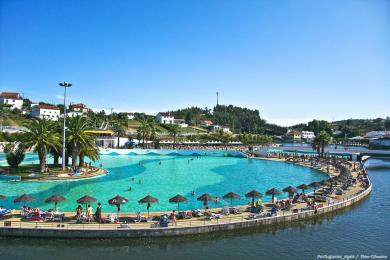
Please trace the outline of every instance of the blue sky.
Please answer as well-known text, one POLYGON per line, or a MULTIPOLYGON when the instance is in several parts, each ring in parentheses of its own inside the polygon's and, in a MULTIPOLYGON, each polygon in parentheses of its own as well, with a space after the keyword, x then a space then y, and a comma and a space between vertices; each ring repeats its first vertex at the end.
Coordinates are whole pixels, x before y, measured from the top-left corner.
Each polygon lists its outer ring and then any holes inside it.
POLYGON ((35 101, 61 102, 62 91, 56 84, 64 79, 74 84, 69 93, 69 101, 82 102, 93 108, 106 109, 112 108, 116 111, 142 111, 151 113, 192 106, 213 107, 216 101, 215 92, 220 91, 220 103, 259 109, 263 117, 269 121, 284 125, 310 120, 314 118, 332 120, 351 118, 370 118, 390 116, 390 2, 385 0, 270 1, 197 0, 123 1, 80 1, 0 0, 0 91, 18 91, 35 101))

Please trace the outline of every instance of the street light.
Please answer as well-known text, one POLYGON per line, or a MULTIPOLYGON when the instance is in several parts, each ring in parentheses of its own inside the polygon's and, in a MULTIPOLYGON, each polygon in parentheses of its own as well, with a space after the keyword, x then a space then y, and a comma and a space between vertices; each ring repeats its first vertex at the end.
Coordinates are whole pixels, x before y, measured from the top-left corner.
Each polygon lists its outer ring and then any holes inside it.
POLYGON ((65 155, 66 131, 66 89, 72 86, 72 84, 64 81, 65 82, 59 83, 59 86, 64 87, 64 112, 63 129, 63 139, 62 156, 62 170, 65 171, 65 155))

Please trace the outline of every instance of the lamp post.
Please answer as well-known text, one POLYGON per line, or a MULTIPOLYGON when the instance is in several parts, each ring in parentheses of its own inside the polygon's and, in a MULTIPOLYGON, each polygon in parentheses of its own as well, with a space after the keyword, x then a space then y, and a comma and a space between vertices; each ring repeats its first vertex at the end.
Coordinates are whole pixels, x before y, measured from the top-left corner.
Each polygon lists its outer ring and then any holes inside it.
POLYGON ((62 170, 65 171, 65 154, 66 136, 66 99, 66 89, 72 86, 72 84, 64 81, 64 82, 59 83, 59 86, 64 87, 64 111, 63 128, 63 139, 62 156, 62 170))

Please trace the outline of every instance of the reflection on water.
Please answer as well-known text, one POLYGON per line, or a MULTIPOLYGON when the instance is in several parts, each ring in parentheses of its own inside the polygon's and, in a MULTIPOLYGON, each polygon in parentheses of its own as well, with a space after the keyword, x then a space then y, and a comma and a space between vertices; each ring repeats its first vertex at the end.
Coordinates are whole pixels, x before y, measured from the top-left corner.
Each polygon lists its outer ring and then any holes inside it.
POLYGON ((371 195, 355 206, 324 216, 317 217, 307 221, 254 229, 194 236, 167 238, 139 239, 107 240, 76 240, 18 239, 6 238, 0 239, 0 258, 9 259, 40 259, 53 255, 58 259, 179 259, 261 259, 315 259, 320 254, 340 255, 373 254, 390 256, 390 218, 386 217, 390 209, 390 171, 386 169, 370 169, 369 174, 373 183, 373 190, 371 195))

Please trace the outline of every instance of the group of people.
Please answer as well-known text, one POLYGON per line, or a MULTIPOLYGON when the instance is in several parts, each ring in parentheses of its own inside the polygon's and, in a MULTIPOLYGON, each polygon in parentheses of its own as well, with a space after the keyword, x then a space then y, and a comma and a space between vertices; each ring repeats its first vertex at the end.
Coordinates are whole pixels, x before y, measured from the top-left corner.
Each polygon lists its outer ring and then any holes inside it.
POLYGON ((93 208, 92 206, 88 204, 87 207, 86 214, 84 213, 83 208, 81 205, 77 205, 79 206, 76 208, 76 223, 81 223, 85 220, 89 223, 95 221, 99 223, 102 223, 102 206, 100 202, 99 202, 97 207, 95 213, 93 213, 93 208))

